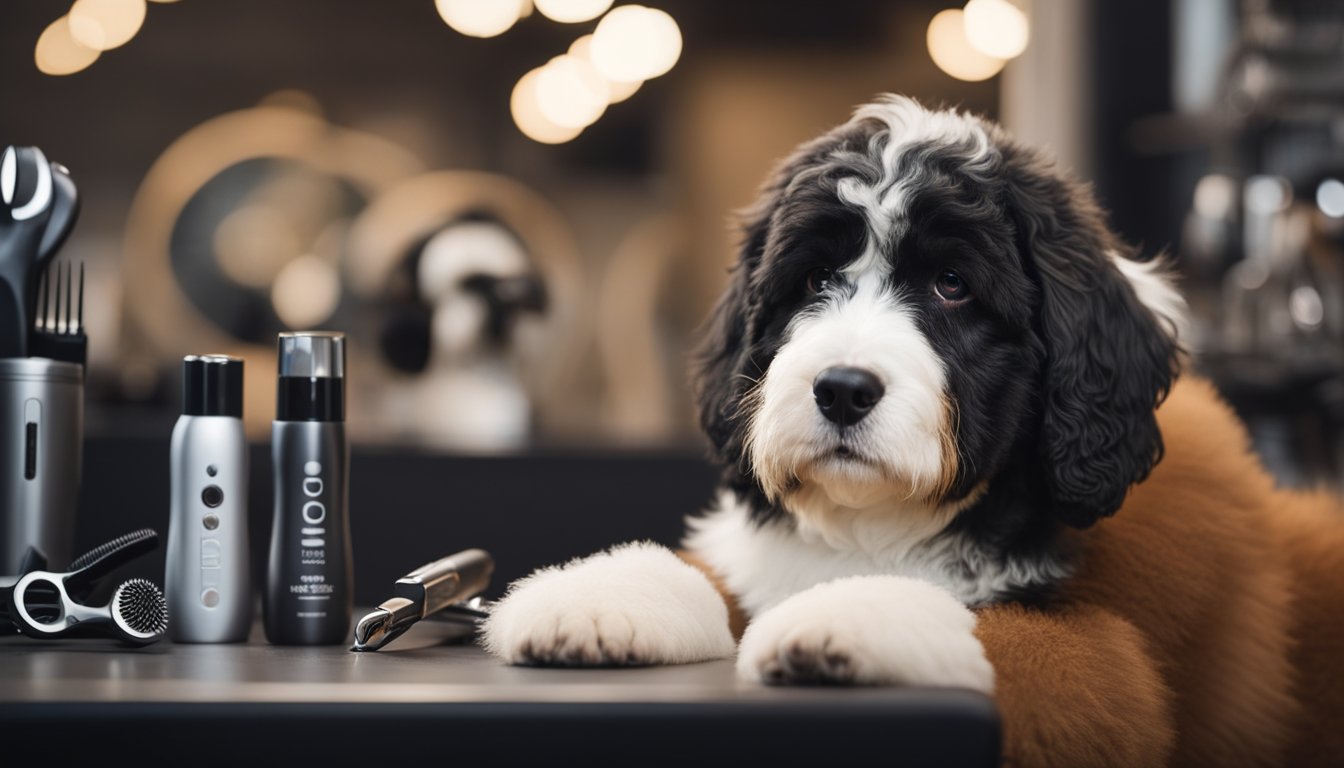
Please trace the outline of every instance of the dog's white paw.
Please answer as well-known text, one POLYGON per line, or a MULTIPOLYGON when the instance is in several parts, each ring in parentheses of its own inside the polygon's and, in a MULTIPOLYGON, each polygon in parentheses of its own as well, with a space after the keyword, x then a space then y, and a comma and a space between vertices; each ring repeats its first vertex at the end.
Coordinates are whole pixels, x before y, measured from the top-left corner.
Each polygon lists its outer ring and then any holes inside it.
POLYGON ((897 684, 968 688, 988 693, 993 691, 993 671, 975 634, 975 616, 948 592, 928 582, 895 576, 850 577, 824 583, 789 597, 751 621, 740 643, 737 664, 738 675, 744 679, 772 684, 811 683, 862 684, 897 684))
POLYGON ((661 545, 635 542, 561 566, 541 569, 511 585, 506 595, 496 603, 483 626, 483 644, 489 652, 509 663, 574 666, 634 665, 693 662, 731 656, 734 649, 725 602, 704 574, 661 545))

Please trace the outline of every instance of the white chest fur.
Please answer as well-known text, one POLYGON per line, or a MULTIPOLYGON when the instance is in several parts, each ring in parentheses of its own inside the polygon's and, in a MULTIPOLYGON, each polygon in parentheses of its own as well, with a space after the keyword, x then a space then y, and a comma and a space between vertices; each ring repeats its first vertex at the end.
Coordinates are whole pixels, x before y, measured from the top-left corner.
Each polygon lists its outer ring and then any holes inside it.
POLYGON ((961 535, 939 533, 943 527, 908 520, 895 513, 886 519, 876 516, 856 516, 849 527, 852 535, 843 538, 805 535, 788 523, 757 524, 751 520, 749 508, 732 493, 724 491, 715 506, 700 517, 689 518, 685 546, 715 570, 749 615, 755 616, 793 595, 821 583, 852 576, 904 576, 930 582, 947 590, 965 605, 972 606, 990 602, 1016 587, 1053 581, 1066 575, 1061 565, 1019 562, 990 557, 961 535))

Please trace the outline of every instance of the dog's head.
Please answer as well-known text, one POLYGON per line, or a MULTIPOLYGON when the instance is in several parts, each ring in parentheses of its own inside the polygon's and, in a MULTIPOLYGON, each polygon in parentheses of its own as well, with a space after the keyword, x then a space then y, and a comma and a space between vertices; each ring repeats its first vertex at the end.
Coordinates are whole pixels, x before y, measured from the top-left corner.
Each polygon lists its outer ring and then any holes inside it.
POLYGON ((1138 263, 1108 228, 1090 192, 987 121, 950 111, 931 111, 906 98, 886 97, 857 110, 851 121, 806 144, 780 165, 745 218, 739 262, 708 326, 695 382, 702 423, 719 456, 772 507, 819 524, 836 510, 922 509, 951 515, 1014 475, 1012 485, 1040 515, 1081 528, 1117 511, 1130 485, 1145 478, 1164 449, 1154 412, 1176 374, 1182 303, 1157 262, 1138 263))

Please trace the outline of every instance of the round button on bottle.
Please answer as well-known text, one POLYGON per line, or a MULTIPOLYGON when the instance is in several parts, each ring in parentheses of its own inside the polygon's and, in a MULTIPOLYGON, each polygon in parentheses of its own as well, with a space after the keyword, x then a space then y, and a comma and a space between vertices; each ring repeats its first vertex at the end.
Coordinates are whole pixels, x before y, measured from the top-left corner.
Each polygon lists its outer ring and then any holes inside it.
POLYGON ((218 486, 210 485, 203 489, 201 497, 203 502, 207 507, 214 508, 220 506, 224 499, 224 493, 218 486))

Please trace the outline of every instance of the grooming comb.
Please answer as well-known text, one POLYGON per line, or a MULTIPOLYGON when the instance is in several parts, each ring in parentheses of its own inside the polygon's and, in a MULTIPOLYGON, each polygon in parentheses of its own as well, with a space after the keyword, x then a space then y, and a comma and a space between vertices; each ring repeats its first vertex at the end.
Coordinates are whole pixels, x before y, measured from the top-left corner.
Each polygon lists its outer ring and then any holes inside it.
POLYGON ((32 356, 42 357, 85 365, 87 361, 87 338, 84 328, 83 308, 84 300, 84 265, 79 265, 78 286, 76 290, 73 265, 61 262, 51 264, 39 276, 37 309, 29 346, 32 356))

